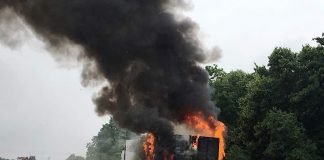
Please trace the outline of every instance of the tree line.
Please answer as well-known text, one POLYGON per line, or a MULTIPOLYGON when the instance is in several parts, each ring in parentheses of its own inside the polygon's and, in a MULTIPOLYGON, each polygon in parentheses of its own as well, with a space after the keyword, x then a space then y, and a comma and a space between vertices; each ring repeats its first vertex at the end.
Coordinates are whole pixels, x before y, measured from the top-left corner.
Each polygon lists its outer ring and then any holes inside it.
POLYGON ((253 73, 247 73, 240 70, 228 72, 224 71, 216 65, 205 67, 210 76, 210 85, 214 90, 213 95, 213 99, 216 105, 223 110, 218 118, 228 126, 227 147, 227 160, 309 160, 324 159, 324 40, 324 36, 313 39, 319 44, 314 47, 305 44, 300 52, 296 53, 287 48, 275 48, 269 58, 267 66, 260 66, 256 65, 253 73))

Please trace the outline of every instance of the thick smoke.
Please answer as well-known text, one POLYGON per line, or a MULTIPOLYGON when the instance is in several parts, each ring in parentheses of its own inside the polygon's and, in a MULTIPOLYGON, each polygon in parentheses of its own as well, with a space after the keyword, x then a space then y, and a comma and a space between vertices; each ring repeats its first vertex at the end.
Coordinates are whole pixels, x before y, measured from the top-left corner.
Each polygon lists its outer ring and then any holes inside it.
POLYGON ((173 123, 181 123, 185 115, 192 112, 201 111, 207 115, 217 115, 217 109, 210 100, 208 85, 208 74, 196 63, 203 62, 209 59, 197 38, 196 33, 198 26, 189 19, 179 18, 169 10, 186 5, 182 0, 74 0, 0 0, 0 12, 5 9, 9 9, 21 17, 43 41, 55 48, 59 48, 68 42, 82 47, 84 54, 80 57, 89 62, 94 62, 90 70, 86 66, 82 75, 85 82, 94 81, 103 77, 110 83, 93 97, 99 114, 112 114, 121 126, 137 133, 152 132, 157 136, 157 141, 161 148, 172 150, 173 123))

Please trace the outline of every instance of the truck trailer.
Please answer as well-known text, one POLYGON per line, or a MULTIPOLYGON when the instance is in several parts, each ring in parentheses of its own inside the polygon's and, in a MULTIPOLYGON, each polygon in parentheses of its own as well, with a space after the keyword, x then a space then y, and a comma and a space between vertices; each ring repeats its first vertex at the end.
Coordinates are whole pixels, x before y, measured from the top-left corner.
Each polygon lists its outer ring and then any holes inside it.
MULTIPOLYGON (((171 159, 169 155, 166 156, 166 154, 162 152, 155 152, 153 160, 218 160, 219 154, 219 140, 218 138, 210 137, 199 136, 183 135, 175 135, 175 147, 174 152, 171 159)), ((139 143, 141 143, 139 137, 138 139, 128 140, 126 142, 126 146, 122 153, 121 158, 121 160, 143 160, 137 155, 138 153, 138 147, 140 147, 139 143)))

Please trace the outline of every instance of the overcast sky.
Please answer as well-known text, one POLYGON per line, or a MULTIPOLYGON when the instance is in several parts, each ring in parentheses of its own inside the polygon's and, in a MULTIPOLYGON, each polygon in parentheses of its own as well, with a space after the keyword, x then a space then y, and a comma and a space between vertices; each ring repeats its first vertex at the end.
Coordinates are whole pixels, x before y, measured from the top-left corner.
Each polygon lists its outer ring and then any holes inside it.
MULTIPOLYGON (((0 44, 0 157, 13 158, 25 155, 36 155, 38 160, 47 160, 49 156, 53 160, 62 160, 72 153, 85 156, 86 145, 108 119, 107 117, 100 118, 96 116, 91 99, 95 89, 85 88, 80 85, 80 67, 67 68, 57 64, 44 48, 43 44, 34 37, 31 37, 22 45, 14 50, 0 44)), ((205 45, 210 47, 215 45, 222 49, 222 58, 216 63, 227 71, 239 69, 249 72, 253 71, 254 62, 260 65, 267 63, 267 59, 274 47, 278 46, 290 48, 294 51, 299 51, 304 44, 315 44, 310 40, 324 32, 324 0, 246 0, 242 1, 232 0, 193 0, 194 9, 186 14, 192 17, 200 26, 201 31, 200 35, 205 45)))

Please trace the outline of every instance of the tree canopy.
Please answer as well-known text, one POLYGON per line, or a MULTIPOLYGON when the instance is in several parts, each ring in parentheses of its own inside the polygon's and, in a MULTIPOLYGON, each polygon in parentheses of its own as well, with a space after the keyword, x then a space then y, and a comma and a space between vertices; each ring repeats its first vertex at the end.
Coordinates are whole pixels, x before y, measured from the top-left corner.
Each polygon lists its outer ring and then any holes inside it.
POLYGON ((85 160, 85 158, 81 156, 76 156, 75 154, 71 154, 66 160, 85 160))
POLYGON ((324 50, 324 36, 313 39, 318 42, 318 46, 305 45, 300 52, 296 53, 287 48, 275 48, 269 58, 268 66, 255 66, 254 73, 248 73, 238 70, 227 73, 216 65, 205 67, 210 76, 210 84, 214 90, 213 95, 213 99, 218 107, 222 109, 219 119, 223 121, 228 126, 227 155, 226 159, 241 160, 255 159, 262 160, 270 159, 273 160, 292 159, 296 160, 319 159, 324 159, 324 50))
POLYGON ((99 132, 98 135, 93 137, 91 143, 88 143, 87 147, 86 160, 120 160, 122 151, 125 147, 126 143, 126 140, 128 136, 128 132, 124 129, 120 128, 117 124, 112 118, 110 122, 104 125, 103 126, 99 132))

